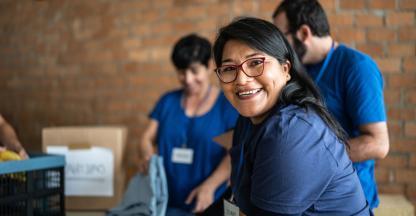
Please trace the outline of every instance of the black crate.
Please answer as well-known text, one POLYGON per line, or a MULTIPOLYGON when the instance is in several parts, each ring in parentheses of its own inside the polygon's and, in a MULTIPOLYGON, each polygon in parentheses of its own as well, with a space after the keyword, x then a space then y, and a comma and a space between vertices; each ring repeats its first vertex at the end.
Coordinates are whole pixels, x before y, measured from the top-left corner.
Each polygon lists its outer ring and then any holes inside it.
POLYGON ((31 155, 30 159, 26 160, 18 161, 0 162, 0 216, 46 216, 65 215, 64 194, 64 168, 65 160, 63 156, 51 155, 31 155))

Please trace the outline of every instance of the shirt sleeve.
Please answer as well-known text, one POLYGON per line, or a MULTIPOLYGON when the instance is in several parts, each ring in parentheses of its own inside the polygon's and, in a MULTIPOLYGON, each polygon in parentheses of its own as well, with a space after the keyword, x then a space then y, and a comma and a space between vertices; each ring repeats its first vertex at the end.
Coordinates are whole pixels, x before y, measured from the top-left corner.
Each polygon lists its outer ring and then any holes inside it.
POLYGON ((367 58, 368 59, 363 59, 356 63, 345 75, 347 75, 345 84, 346 92, 346 103, 347 111, 355 126, 363 125, 363 124, 386 121, 386 117, 384 104, 383 87, 383 78, 376 64, 372 60, 367 58))
POLYGON ((272 122, 278 122, 269 126, 258 143, 253 166, 251 197, 251 202, 257 207, 263 210, 283 214, 297 214, 303 212, 309 207, 318 199, 334 176, 337 164, 332 155, 326 151, 326 146, 323 139, 328 130, 323 122, 315 122, 313 124, 295 116, 289 118, 272 122))
POLYGON ((164 95, 159 99, 151 112, 150 111, 149 118, 159 121, 163 118, 162 117, 165 105, 166 105, 168 97, 167 93, 166 95, 164 95))

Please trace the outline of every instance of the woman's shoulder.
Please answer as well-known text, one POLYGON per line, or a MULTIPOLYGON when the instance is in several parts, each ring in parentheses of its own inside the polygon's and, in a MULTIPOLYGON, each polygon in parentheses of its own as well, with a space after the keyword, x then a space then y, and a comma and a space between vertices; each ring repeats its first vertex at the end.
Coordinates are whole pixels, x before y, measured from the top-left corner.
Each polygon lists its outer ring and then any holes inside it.
POLYGON ((301 128, 306 130, 311 129, 317 130, 321 130, 326 127, 326 125, 321 117, 317 113, 313 108, 307 108, 292 104, 288 105, 276 106, 273 112, 270 116, 264 123, 266 130, 267 128, 275 130, 280 131, 280 133, 290 133, 294 131, 300 132, 297 130, 301 128))
POLYGON ((174 90, 170 90, 164 93, 160 96, 159 101, 164 101, 175 100, 180 99, 183 91, 182 89, 172 89, 174 90))

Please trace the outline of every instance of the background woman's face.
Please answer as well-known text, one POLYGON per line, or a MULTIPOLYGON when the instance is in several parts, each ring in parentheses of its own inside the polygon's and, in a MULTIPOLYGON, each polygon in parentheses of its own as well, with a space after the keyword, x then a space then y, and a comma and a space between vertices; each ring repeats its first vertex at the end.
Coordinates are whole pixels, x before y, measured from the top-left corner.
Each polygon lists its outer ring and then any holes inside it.
POLYGON ((180 83, 187 93, 190 95, 203 93, 207 86, 208 86, 210 82, 209 75, 210 77, 210 72, 206 66, 198 62, 193 62, 195 63, 191 63, 189 67, 185 69, 177 70, 177 73, 178 79, 180 83))
POLYGON ((222 65, 237 65, 250 58, 265 57, 264 68, 262 75, 255 77, 248 77, 240 70, 238 73, 236 80, 230 83, 220 83, 227 98, 230 102, 238 111, 243 116, 251 118, 252 122, 256 124, 264 120, 270 110, 277 102, 279 96, 282 89, 290 79, 289 72, 290 67, 289 63, 285 64, 281 64, 274 58, 264 53, 251 48, 241 41, 233 40, 229 40, 224 47, 222 61, 222 65))

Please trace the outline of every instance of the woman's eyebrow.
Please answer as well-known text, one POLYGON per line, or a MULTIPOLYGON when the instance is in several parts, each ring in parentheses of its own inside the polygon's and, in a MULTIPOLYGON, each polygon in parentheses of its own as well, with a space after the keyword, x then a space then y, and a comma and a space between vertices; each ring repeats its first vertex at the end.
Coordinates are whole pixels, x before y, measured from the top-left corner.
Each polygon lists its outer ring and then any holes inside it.
MULTIPOLYGON (((249 54, 245 56, 245 60, 246 59, 250 58, 254 56, 261 55, 262 53, 257 52, 255 53, 249 54)), ((229 58, 227 59, 222 60, 222 63, 231 62, 233 62, 233 60, 229 58)))

